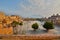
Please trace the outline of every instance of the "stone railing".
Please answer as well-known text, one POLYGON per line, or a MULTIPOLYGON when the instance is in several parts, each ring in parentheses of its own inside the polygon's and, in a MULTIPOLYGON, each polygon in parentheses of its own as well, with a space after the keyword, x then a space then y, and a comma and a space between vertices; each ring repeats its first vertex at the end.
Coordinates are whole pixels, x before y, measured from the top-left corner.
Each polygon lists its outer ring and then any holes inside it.
POLYGON ((39 35, 10 35, 0 36, 0 39, 7 40, 58 40, 59 39, 60 40, 60 35, 50 34, 43 34, 39 35))

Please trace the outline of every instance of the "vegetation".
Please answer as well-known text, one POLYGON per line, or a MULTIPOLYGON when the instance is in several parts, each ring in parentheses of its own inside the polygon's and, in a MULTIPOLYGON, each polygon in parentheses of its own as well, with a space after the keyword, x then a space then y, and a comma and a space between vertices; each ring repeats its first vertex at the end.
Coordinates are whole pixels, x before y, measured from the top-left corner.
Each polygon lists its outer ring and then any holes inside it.
POLYGON ((48 31, 50 29, 54 29, 53 24, 52 22, 44 22, 46 23, 42 26, 48 31))
POLYGON ((23 22, 20 22, 19 25, 23 25, 23 22))
POLYGON ((16 27, 17 24, 18 26, 19 22, 14 21, 11 23, 13 27, 16 27))
POLYGON ((20 23, 16 21, 14 21, 11 23, 14 28, 16 25, 23 25, 23 22, 20 22, 20 23))
POLYGON ((23 25, 22 21, 21 23, 20 23, 16 21, 14 21, 10 24, 12 24, 13 30, 13 34, 17 34, 17 31, 16 26, 19 25, 23 25))
POLYGON ((32 26, 32 27, 34 30, 35 32, 37 28, 38 30, 38 24, 36 23, 35 22, 32 26))

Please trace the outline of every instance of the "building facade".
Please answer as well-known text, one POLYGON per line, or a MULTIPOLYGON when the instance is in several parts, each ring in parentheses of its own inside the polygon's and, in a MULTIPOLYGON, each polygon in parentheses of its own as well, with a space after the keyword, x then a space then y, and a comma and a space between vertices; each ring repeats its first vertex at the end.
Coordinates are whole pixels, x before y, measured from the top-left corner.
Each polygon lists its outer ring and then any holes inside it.
POLYGON ((58 14, 55 15, 54 13, 52 16, 48 18, 49 20, 55 24, 59 25, 60 23, 60 15, 58 14))

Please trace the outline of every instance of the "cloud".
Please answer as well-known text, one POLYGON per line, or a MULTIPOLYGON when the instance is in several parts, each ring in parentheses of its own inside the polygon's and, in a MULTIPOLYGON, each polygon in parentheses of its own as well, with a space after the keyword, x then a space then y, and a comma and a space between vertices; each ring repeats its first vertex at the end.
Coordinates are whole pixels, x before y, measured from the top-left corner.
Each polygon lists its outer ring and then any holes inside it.
POLYGON ((27 3, 23 2, 20 3, 19 6, 21 9, 17 11, 19 13, 24 16, 29 17, 34 17, 35 14, 35 17, 39 15, 41 16, 39 17, 43 16, 46 17, 44 16, 48 17, 52 15, 53 14, 59 13, 60 11, 60 0, 24 0, 28 2, 27 3))

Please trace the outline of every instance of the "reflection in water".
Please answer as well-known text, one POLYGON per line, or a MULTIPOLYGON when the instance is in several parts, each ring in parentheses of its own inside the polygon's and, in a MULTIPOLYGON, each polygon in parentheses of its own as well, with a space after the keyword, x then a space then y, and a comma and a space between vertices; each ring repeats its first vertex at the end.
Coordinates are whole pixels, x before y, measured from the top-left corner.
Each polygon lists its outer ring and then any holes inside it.
MULTIPOLYGON (((22 26, 22 31, 23 31, 27 34, 41 34, 44 33, 42 34, 47 33, 43 27, 42 24, 43 26, 44 22, 36 21, 24 21, 23 28, 22 26), (33 23, 38 23, 39 27, 37 31, 34 32, 31 26, 33 23)), ((60 34, 60 27, 54 25, 55 29, 50 31, 49 32, 49 33, 60 34)))

